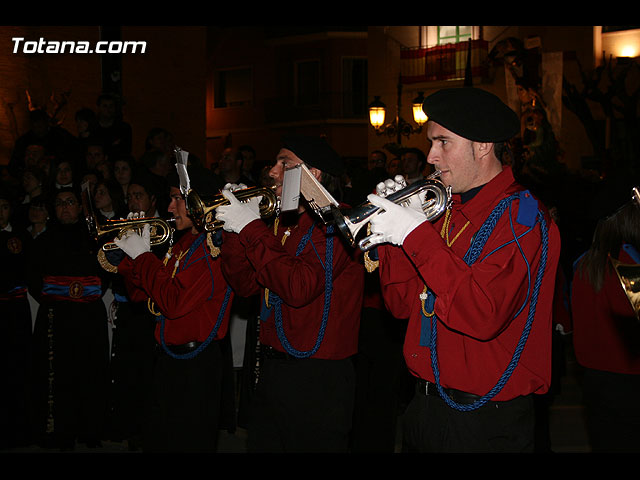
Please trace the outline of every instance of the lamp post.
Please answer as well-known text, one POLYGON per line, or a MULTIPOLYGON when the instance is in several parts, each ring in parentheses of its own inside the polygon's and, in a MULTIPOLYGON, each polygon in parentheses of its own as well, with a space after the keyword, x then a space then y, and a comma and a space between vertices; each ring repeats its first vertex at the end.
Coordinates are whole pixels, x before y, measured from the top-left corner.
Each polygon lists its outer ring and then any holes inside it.
POLYGON ((397 111, 394 120, 385 125, 386 105, 380 100, 380 96, 375 96, 369 107, 370 124, 374 127, 377 135, 385 135, 389 137, 396 137, 397 144, 401 147, 402 141, 402 136, 408 137, 413 134, 422 132, 422 127, 428 119, 422 109, 422 104, 424 100, 423 92, 418 92, 418 96, 412 101, 412 107, 413 117, 417 127, 405 121, 400 115, 402 92, 403 86, 399 76, 397 88, 397 111))

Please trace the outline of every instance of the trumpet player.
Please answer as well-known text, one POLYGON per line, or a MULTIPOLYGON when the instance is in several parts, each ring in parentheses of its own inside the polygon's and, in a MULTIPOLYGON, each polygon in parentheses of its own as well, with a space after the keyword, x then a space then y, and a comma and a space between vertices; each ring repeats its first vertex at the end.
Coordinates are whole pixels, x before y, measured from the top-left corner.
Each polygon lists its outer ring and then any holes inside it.
POLYGON ((500 162, 503 143, 519 132, 518 116, 496 96, 480 89, 465 87, 437 91, 425 100, 423 109, 429 118, 427 132, 431 147, 426 160, 441 172, 439 179, 452 190, 452 206, 433 223, 426 220, 420 201, 410 203, 418 207, 396 205, 385 198, 387 187, 380 188, 378 195, 369 195, 369 201, 385 211, 371 221, 372 240, 378 247, 381 286, 386 305, 395 317, 410 319, 404 345, 404 356, 409 370, 417 379, 417 392, 407 410, 404 422, 404 443, 407 450, 425 452, 479 452, 534 451, 534 394, 544 394, 549 388, 551 372, 551 315, 555 276, 560 250, 559 232, 544 205, 514 180, 511 169, 500 162))
MULTIPOLYGON (((162 260, 150 252, 149 224, 145 225, 142 234, 134 232, 116 240, 116 245, 128 255, 118 266, 119 273, 124 277, 132 301, 145 301, 156 316, 155 338, 156 346, 149 402, 147 406, 147 422, 143 437, 142 451, 157 452, 216 452, 221 407, 223 374, 226 367, 225 349, 220 343, 227 334, 230 308, 233 295, 222 274, 220 257, 212 255, 215 245, 209 244, 207 234, 198 230, 187 212, 178 176, 170 175, 170 211, 175 221, 175 228, 183 234, 162 260)), ((220 188, 208 170, 189 166, 191 187, 203 194, 218 193, 220 188)))
MULTIPOLYGON (((362 306, 364 273, 353 252, 342 244, 340 236, 330 232, 303 203, 290 217, 282 213, 270 227, 260 220, 257 197, 243 204, 234 197, 231 186, 222 193, 231 203, 217 209, 216 219, 223 222, 222 270, 239 297, 259 294, 261 305, 259 342, 261 346, 260 370, 256 389, 252 396, 248 424, 248 451, 256 452, 345 452, 347 448, 353 410, 355 378, 351 357, 356 353, 360 315, 362 306)), ((285 139, 269 175, 275 181, 277 196, 281 195, 285 169, 304 162, 315 177, 326 186, 342 173, 343 165, 337 153, 322 138, 291 136, 285 139)))

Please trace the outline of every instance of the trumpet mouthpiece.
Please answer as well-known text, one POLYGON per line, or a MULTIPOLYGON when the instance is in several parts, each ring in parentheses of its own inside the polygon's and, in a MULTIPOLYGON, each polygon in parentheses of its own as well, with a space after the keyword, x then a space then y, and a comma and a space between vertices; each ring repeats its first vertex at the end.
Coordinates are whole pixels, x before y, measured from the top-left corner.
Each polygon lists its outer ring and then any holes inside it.
POLYGON ((435 171, 426 178, 429 179, 433 179, 440 176, 441 175, 441 171, 439 170, 437 170, 435 171))

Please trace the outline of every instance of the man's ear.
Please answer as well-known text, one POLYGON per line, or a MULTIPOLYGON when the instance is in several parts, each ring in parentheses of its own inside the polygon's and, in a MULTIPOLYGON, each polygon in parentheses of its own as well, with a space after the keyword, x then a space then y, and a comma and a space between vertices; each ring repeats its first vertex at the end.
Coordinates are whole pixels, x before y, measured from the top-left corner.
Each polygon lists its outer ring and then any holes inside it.
POLYGON ((320 181, 322 173, 322 171, 314 167, 310 167, 309 170, 314 176, 318 181, 320 181))
POLYGON ((493 151, 494 144, 489 142, 474 142, 475 146, 477 152, 479 157, 481 158, 493 151))

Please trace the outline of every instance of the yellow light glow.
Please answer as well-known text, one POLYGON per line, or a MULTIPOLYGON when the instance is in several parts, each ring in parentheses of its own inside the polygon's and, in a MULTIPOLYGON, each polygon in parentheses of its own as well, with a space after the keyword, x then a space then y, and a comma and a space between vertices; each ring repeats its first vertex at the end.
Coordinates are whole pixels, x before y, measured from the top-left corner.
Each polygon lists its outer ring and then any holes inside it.
POLYGON ((635 46, 627 45, 622 48, 620 56, 625 57, 635 57, 636 55, 636 50, 635 46))
POLYGON ((422 103, 417 103, 413 104, 413 113, 414 121, 420 126, 424 125, 427 122, 428 118, 426 114, 424 112, 422 108, 422 103))
POLYGON ((373 127, 377 129, 384 124, 385 116, 385 108, 379 107, 372 107, 369 109, 370 117, 370 122, 373 127))

